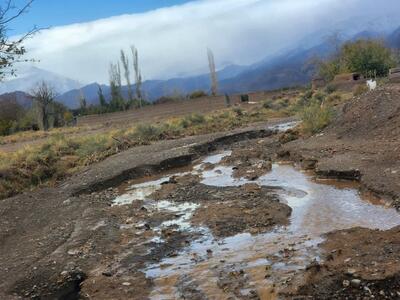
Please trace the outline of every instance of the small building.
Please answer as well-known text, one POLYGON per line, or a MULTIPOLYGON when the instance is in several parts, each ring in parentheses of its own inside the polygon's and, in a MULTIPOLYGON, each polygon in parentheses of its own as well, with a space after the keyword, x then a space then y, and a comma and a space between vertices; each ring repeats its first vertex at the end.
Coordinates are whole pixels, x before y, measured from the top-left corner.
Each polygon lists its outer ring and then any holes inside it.
POLYGON ((312 80, 312 89, 315 90, 319 88, 321 88, 325 87, 326 83, 325 79, 321 77, 314 77, 312 80))
POLYGON ((345 73, 337 75, 336 75, 333 81, 336 82, 358 82, 364 80, 364 76, 358 73, 345 73))
POLYGON ((366 80, 362 74, 358 73, 344 73, 342 74, 336 75, 334 79, 331 84, 334 87, 339 90, 346 91, 352 91, 355 86, 360 85, 364 85, 366 84, 366 80))
POLYGON ((400 83, 400 67, 398 67, 396 68, 390 69, 389 72, 389 82, 394 83, 400 83))

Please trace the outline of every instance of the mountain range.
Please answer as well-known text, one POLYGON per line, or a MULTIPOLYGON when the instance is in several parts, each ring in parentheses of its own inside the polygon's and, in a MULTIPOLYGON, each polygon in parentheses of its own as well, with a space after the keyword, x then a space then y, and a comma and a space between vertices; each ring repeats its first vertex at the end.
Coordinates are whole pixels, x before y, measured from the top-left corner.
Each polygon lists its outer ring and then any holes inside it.
MULTIPOLYGON (((251 91, 268 90, 291 86, 307 84, 311 79, 314 71, 312 67, 307 67, 307 62, 314 57, 323 57, 329 55, 333 51, 331 43, 321 35, 319 42, 310 43, 307 39, 295 48, 286 50, 272 57, 265 58, 259 62, 248 66, 230 65, 217 72, 220 93, 242 93, 251 91)), ((59 93, 58 100, 70 108, 79 108, 79 98, 84 95, 88 104, 98 104, 98 90, 99 84, 93 83, 84 86, 79 82, 36 67, 29 67, 21 72, 19 77, 0 84, 0 94, 21 91, 27 93, 33 90, 37 83, 43 80, 47 82, 59 93)), ((210 81, 208 73, 202 75, 164 80, 148 80, 143 82, 142 89, 147 100, 153 101, 162 96, 173 95, 177 93, 186 94, 196 90, 210 91, 210 81)), ((396 29, 389 31, 381 31, 373 29, 362 30, 352 35, 347 35, 342 41, 363 38, 384 38, 389 46, 400 49, 400 26, 396 29)), ((100 85, 106 98, 110 99, 110 87, 106 85, 100 85)), ((127 97, 127 87, 123 86, 123 94, 127 97)), ((18 94, 19 100, 22 94, 18 94)))

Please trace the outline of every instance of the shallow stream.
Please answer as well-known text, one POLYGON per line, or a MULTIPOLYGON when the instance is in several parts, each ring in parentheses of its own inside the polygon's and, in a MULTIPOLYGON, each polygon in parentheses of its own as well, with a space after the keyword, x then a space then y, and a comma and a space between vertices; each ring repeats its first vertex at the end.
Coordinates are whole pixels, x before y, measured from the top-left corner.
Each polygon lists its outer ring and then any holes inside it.
MULTIPOLYGON (((215 239, 207 227, 195 227, 189 222, 199 204, 189 203, 177 204, 167 201, 156 202, 147 198, 155 191, 160 188, 162 183, 169 180, 168 176, 152 181, 131 186, 126 193, 115 200, 114 205, 128 204, 133 201, 147 199, 154 209, 170 211, 179 214, 179 218, 164 222, 154 231, 159 231, 163 228, 176 225, 177 230, 200 232, 201 237, 193 241, 175 257, 166 258, 159 263, 148 265, 144 271, 147 277, 153 279, 154 283, 151 299, 178 299, 182 294, 182 287, 190 289, 198 299, 251 299, 256 294, 262 299, 276 299, 276 293, 308 265, 314 261, 319 261, 319 245, 323 240, 323 234, 332 231, 360 226, 373 229, 389 229, 400 224, 400 216, 396 210, 373 204, 361 195, 357 183, 334 180, 317 180, 310 174, 302 171, 289 164, 274 164, 271 172, 252 182, 262 186, 275 187, 282 201, 288 204, 292 209, 289 226, 277 227, 270 233, 252 235, 245 233, 223 239, 215 239), (224 289, 224 278, 234 276, 241 283, 235 293, 224 289)), ((240 186, 250 182, 244 179, 236 179, 232 177, 232 167, 218 165, 212 170, 205 171, 202 166, 206 163, 218 164, 224 156, 231 155, 229 150, 205 158, 189 172, 201 175, 203 184, 214 186, 240 186)), ((155 238, 156 242, 163 243, 162 238, 155 238)))

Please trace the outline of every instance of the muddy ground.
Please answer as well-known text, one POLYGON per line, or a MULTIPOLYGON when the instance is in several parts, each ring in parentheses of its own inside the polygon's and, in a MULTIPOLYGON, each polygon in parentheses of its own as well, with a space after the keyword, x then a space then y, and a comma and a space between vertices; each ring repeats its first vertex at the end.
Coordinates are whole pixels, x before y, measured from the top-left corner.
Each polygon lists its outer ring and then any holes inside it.
MULTIPOLYGON (((290 161, 321 176, 357 180, 361 188, 384 200, 387 206, 400 207, 400 141, 400 86, 389 85, 355 99, 344 106, 333 123, 321 133, 312 137, 300 138, 296 129, 282 134, 266 129, 267 125, 233 132, 194 137, 135 148, 119 154, 91 167, 57 187, 42 189, 0 201, 0 299, 147 299, 159 293, 168 294, 183 299, 209 299, 206 292, 218 295, 218 299, 335 299, 400 299, 399 262, 400 226, 384 231, 362 228, 353 228, 331 232, 325 235, 318 249, 318 260, 307 262, 306 267, 274 279, 274 270, 264 265, 248 270, 244 269, 241 261, 227 262, 218 259, 219 254, 204 246, 201 253, 189 257, 195 272, 158 280, 148 276, 146 269, 149 265, 158 265, 157 272, 168 271, 173 261, 191 245, 201 245, 203 237, 210 233, 224 252, 223 240, 243 234, 250 239, 272 233, 275 228, 288 226, 293 210, 282 198, 282 187, 271 185, 261 187, 254 182, 270 173, 276 161, 290 161), (215 150, 232 150, 219 162, 203 163, 202 172, 219 170, 224 167, 233 167, 232 176, 240 181, 237 185, 229 187, 206 185, 194 167, 197 159, 215 150), (116 199, 133 185, 175 174, 178 170, 186 175, 168 177, 160 182, 160 187, 147 193, 144 197, 123 205, 114 205, 116 199), (204 273, 204 265, 212 267, 213 280, 207 285, 194 275, 204 273), (269 282, 263 287, 254 288, 254 277, 260 282, 269 282), (172 209, 159 209, 163 205, 174 205, 172 209), (240 184, 241 178, 246 178, 246 184, 240 184)), ((315 251, 314 245, 300 249, 309 238, 305 237, 300 240, 276 242, 276 249, 266 249, 269 255, 258 249, 259 259, 284 264, 291 262, 297 251, 315 251)))
MULTIPOLYGON (((293 160, 306 168, 315 170, 319 175, 328 177, 354 179, 360 181, 362 190, 368 191, 382 199, 387 204, 400 209, 400 85, 388 85, 354 99, 344 106, 333 123, 321 133, 309 138, 299 139, 284 145, 279 153, 282 159, 293 160)), ((306 274, 306 284, 295 293, 290 295, 298 294, 315 299, 400 299, 399 247, 400 243, 399 227, 386 231, 377 231, 360 228, 328 233, 326 242, 322 245, 324 262, 311 267, 306 274)))
POLYGON ((248 184, 238 187, 214 187, 199 183, 199 178, 196 176, 184 176, 175 178, 163 185, 161 189, 150 196, 154 200, 166 200, 176 202, 185 202, 200 203, 201 205, 196 211, 191 220, 193 224, 207 226, 213 233, 217 237, 229 237, 243 232, 258 233, 265 232, 277 225, 284 225, 288 223, 288 218, 291 213, 291 208, 280 202, 278 197, 273 189, 263 187, 253 184, 248 184))
MULTIPOLYGON (((114 156, 102 162, 89 167, 81 173, 67 180, 55 188, 45 188, 0 201, 0 299, 72 299, 85 298, 106 299, 146 299, 151 283, 140 271, 145 263, 160 261, 164 257, 172 256, 196 236, 172 230, 161 233, 166 243, 149 243, 154 233, 151 229, 157 226, 167 219, 176 218, 173 213, 158 213, 142 207, 139 200, 128 209, 110 205, 118 194, 117 186, 128 179, 144 177, 170 169, 188 165, 195 159, 209 152, 241 140, 271 136, 274 132, 266 128, 274 124, 264 124, 252 128, 237 130, 232 132, 193 137, 135 148, 114 156)), ((270 226, 267 219, 265 227, 270 226)))

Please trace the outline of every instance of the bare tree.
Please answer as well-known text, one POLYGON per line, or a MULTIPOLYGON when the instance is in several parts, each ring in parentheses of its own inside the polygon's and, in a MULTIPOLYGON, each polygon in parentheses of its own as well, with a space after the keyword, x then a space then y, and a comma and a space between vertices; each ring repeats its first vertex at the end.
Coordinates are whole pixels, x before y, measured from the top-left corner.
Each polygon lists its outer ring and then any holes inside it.
POLYGON ((215 64, 214 55, 211 49, 208 48, 207 51, 209 67, 210 72, 211 88, 211 92, 213 96, 216 96, 218 92, 218 83, 215 64))
POLYGON ((22 45, 24 41, 39 30, 35 27, 31 30, 17 39, 11 40, 8 36, 9 25, 16 19, 18 18, 28 11, 34 1, 34 0, 27 1, 25 5, 19 8, 16 6, 12 0, 6 0, 0 7, 0 80, 3 80, 6 76, 11 75, 15 75, 15 71, 14 64, 18 62, 26 61, 30 60, 21 60, 21 58, 26 52, 26 48, 22 45))
POLYGON ((32 96, 34 101, 34 105, 39 126, 43 130, 47 131, 52 126, 51 121, 52 123, 53 115, 55 94, 54 90, 43 80, 33 92, 32 91, 32 96))
POLYGON ((133 96, 131 83, 130 78, 129 60, 128 58, 123 50, 121 50, 121 60, 124 70, 124 75, 126 82, 128 90, 128 95, 129 101, 131 101, 133 100, 133 96))
POLYGON ((135 75, 135 81, 136 91, 136 95, 139 101, 139 106, 142 107, 142 94, 141 90, 142 80, 141 69, 140 71, 139 63, 138 52, 135 46, 132 45, 131 48, 133 59, 133 64, 135 75))

